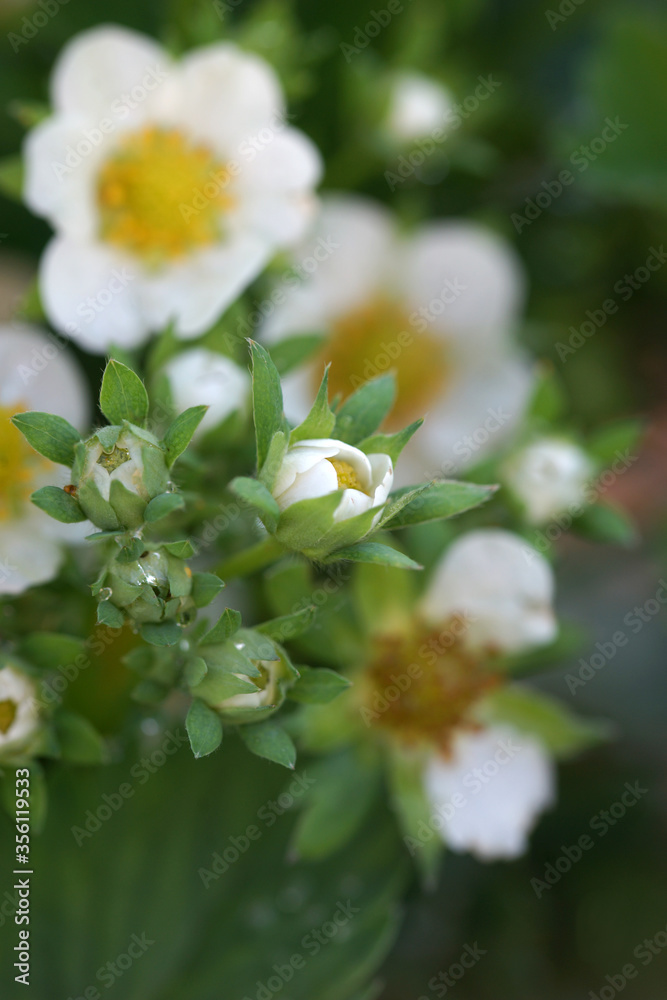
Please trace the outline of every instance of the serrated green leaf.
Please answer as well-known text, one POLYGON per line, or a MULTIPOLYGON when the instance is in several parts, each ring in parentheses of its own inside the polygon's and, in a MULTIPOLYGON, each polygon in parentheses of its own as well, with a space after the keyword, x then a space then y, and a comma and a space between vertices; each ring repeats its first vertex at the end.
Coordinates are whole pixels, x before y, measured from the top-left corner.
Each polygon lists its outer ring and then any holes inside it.
POLYGON ((376 434, 360 442, 357 447, 367 455, 376 453, 387 454, 395 465, 404 448, 425 420, 421 418, 402 430, 393 434, 376 434))
POLYGON ((290 769, 294 768, 296 760, 296 749, 292 740, 285 730, 270 721, 240 727, 239 732, 247 748, 255 755, 279 764, 290 769))
POLYGON ((313 668, 305 666, 298 666, 300 677, 288 692, 288 697, 294 701, 306 704, 327 704, 350 687, 351 683, 348 679, 335 671, 325 667, 313 668))
POLYGON ((249 506, 257 512, 268 531, 272 532, 276 530, 278 520, 280 516, 280 509, 276 501, 263 483, 256 479, 245 477, 236 477, 230 484, 230 489, 249 506))
POLYGON ((224 642, 235 634, 240 627, 242 618, 240 612, 227 608, 223 613, 215 626, 206 633, 200 641, 200 646, 213 645, 224 642))
MULTIPOLYGON (((415 524, 452 517, 474 508, 487 501, 496 492, 497 487, 457 481, 440 481, 430 484, 405 506, 386 520, 382 519, 382 524, 391 530, 415 524)), ((393 492, 390 496, 390 503, 401 498, 412 486, 393 492)))
POLYGON ((256 342, 250 341, 252 364, 253 406, 257 451, 257 466, 260 471, 268 455, 271 441, 275 433, 283 429, 284 420, 282 391, 279 374, 268 352, 256 342))
POLYGON ((97 622, 108 626, 114 629, 120 629, 123 625, 125 621, 125 616, 122 610, 108 600, 100 602, 97 607, 97 622))
POLYGON ((164 436, 163 444, 165 449, 167 464, 170 468, 179 456, 183 453, 188 446, 196 430, 207 411, 209 406, 201 405, 188 408, 176 417, 164 436))
POLYGON ((62 523, 78 523, 86 520, 86 516, 75 499, 61 488, 53 486, 45 486, 31 494, 30 498, 32 503, 47 514, 62 523))
POLYGON ((141 634, 145 641, 156 646, 172 646, 179 642, 183 634, 182 628, 176 622, 164 622, 162 623, 144 623, 141 627, 141 634))
POLYGON ((149 403, 147 392, 139 376, 130 368, 115 359, 108 362, 103 376, 99 400, 100 408, 111 424, 120 424, 125 420, 142 427, 148 415, 149 403))
POLYGON ((328 381, 329 365, 327 365, 314 403, 308 415, 303 422, 290 433, 290 446, 301 440, 323 438, 329 438, 336 423, 336 416, 329 407, 328 396, 328 381))
POLYGON ((186 728, 193 754, 197 759, 209 755, 219 747, 223 737, 222 723, 219 715, 201 700, 195 698, 191 705, 186 718, 186 728))
POLYGON ((364 383, 346 400, 338 411, 333 435, 335 439, 354 444, 367 438, 375 432, 392 408, 396 395, 396 383, 394 375, 388 374, 364 383))
POLYGON ((182 494, 174 492, 160 494, 153 498, 145 508, 144 519, 147 523, 153 523, 160 520, 179 509, 183 509, 185 505, 185 501, 182 494))
POLYGON ((335 550, 325 562, 333 562, 343 560, 380 565, 402 569, 421 570, 422 566, 400 551, 384 544, 370 541, 335 550))
POLYGON ((196 607, 200 608, 208 606, 220 592, 224 587, 226 583, 213 573, 198 572, 193 574, 191 595, 196 607))
POLYGON ((71 467, 75 461, 74 446, 81 441, 81 437, 77 430, 62 417, 37 411, 29 411, 15 414, 11 419, 15 427, 21 432, 32 447, 40 454, 56 463, 71 467))

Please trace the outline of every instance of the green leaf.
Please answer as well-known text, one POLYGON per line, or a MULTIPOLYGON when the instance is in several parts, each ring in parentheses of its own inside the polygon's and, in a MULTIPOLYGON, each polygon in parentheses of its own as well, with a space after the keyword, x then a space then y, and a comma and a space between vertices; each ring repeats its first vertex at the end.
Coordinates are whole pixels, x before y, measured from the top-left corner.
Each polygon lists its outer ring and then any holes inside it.
POLYGON ((595 503, 586 508, 582 514, 573 521, 572 526, 577 533, 592 541, 630 547, 638 543, 639 535, 636 526, 627 513, 620 508, 604 503, 595 503))
POLYGON ((280 431, 273 435, 271 441, 266 459, 258 475, 259 479, 270 492, 274 485, 288 446, 288 438, 286 432, 280 431))
POLYGON ((314 403, 308 415, 303 422, 292 431, 290 437, 290 445, 302 440, 321 438, 329 438, 336 422, 336 416, 329 407, 328 396, 328 381, 329 365, 327 365, 314 403))
POLYGON ((376 434, 360 442, 357 447, 367 455, 377 453, 387 454, 395 465, 402 451, 415 433, 425 421, 421 418, 399 432, 392 434, 376 434))
POLYGON ((165 449, 167 465, 171 467, 179 456, 183 453, 188 446, 196 430, 208 409, 208 406, 201 405, 189 408, 182 412, 173 422, 168 429, 164 437, 163 444, 165 449))
POLYGON ((183 635, 183 630, 176 622, 164 622, 162 623, 144 623, 141 627, 141 635, 144 640, 152 645, 159 646, 172 646, 179 642, 183 635))
POLYGON ((422 566, 397 549, 380 543, 369 541, 371 542, 362 542, 352 546, 336 550, 325 562, 333 562, 343 560, 380 565, 404 569, 421 570, 422 566))
POLYGON ((10 199, 20 202, 23 202, 24 172, 23 158, 19 155, 11 155, 0 160, 0 192, 10 199))
POLYGON ((78 523, 86 520, 86 516, 75 499, 61 488, 53 486, 45 486, 33 493, 30 498, 33 504, 53 518, 63 523, 78 523))
POLYGON ((213 573, 198 572, 193 574, 191 595, 196 607, 200 608, 208 606, 220 592, 224 587, 226 583, 213 573))
POLYGON ((147 523, 153 523, 162 519, 177 510, 185 508, 185 501, 182 494, 174 492, 160 494, 153 498, 145 508, 144 519, 147 523))
POLYGON ((408 850, 422 876, 426 888, 433 888, 444 849, 444 844, 439 834, 432 829, 433 809, 424 791, 423 777, 425 762, 422 753, 395 749, 389 755, 389 784, 391 801, 408 850))
POLYGON ((287 374, 315 355, 328 339, 325 334, 300 334, 295 336, 286 338, 272 345, 270 349, 270 354, 276 368, 281 376, 287 374))
POLYGON ((201 657, 195 656, 186 663, 183 676, 186 683, 191 687, 195 687, 203 681, 208 672, 208 667, 206 661, 201 657))
POLYGON ((519 732, 536 737, 551 753, 560 758, 567 758, 610 738, 611 729, 608 723, 597 720, 591 720, 577 717, 557 700, 532 689, 518 685, 508 685, 488 696, 480 707, 479 717, 487 721, 507 723, 519 732))
POLYGON ((236 477, 230 484, 230 488, 239 498, 256 511, 269 532, 275 532, 280 514, 280 509, 277 503, 265 485, 257 479, 246 477, 236 477))
MULTIPOLYGON (((392 530, 415 524, 452 517, 474 508, 487 501, 496 491, 498 487, 455 481, 438 481, 431 484, 399 511, 392 515, 383 525, 392 530)), ((408 487, 393 492, 390 496, 390 502, 396 500, 413 488, 408 487)))
POLYGON ((256 755, 279 764, 290 769, 294 769, 296 758, 296 749, 292 740, 285 730, 270 721, 252 725, 240 726, 239 732, 243 741, 249 750, 256 755))
POLYGON ((103 376, 100 394, 100 408, 111 424, 120 424, 125 420, 142 427, 145 423, 149 409, 148 395, 142 381, 133 370, 120 362, 112 359, 108 362, 103 376))
POLYGON ((532 397, 526 409, 527 418, 549 424, 553 423, 563 416, 567 409, 567 399, 563 386, 552 365, 543 364, 539 369, 532 397))
POLYGON ((108 626, 114 629, 120 629, 123 625, 125 620, 125 616, 122 610, 114 605, 110 600, 100 601, 97 607, 97 622, 108 626))
POLYGON ((192 690, 193 695, 211 705, 219 706, 226 700, 239 694, 257 693, 259 689, 256 684, 246 676, 241 676, 227 672, 210 670, 207 674, 192 690))
POLYGON ((257 451, 257 466, 260 471, 267 457, 273 436, 279 431, 283 430, 284 421, 282 392, 279 374, 268 352, 260 345, 250 340, 252 364, 253 406, 257 451))
POLYGON ((214 627, 206 633, 200 641, 200 645, 215 645, 224 642, 235 634, 240 627, 242 618, 240 612, 227 608, 223 613, 214 627))
POLYGON ((86 648, 84 640, 74 636, 50 632, 36 631, 21 639, 17 646, 17 655, 33 665, 44 670, 51 670, 57 667, 73 663, 77 657, 84 653, 86 648))
POLYGON ((645 423, 640 420, 622 420, 604 426, 593 433, 588 441, 587 450, 606 468, 619 459, 630 465, 637 457, 637 452, 641 437, 645 429, 645 423))
POLYGON ((325 667, 313 668, 300 665, 298 668, 300 677, 288 692, 288 697, 292 700, 306 704, 327 704, 351 686, 351 681, 335 671, 325 667))
POLYGON ((199 758, 209 755, 219 747, 223 737, 222 723, 219 715, 201 700, 195 698, 191 705, 186 718, 186 728, 194 758, 199 758))
POLYGON ((323 496, 299 501, 286 508, 281 515, 276 533, 278 540, 287 547, 299 551, 304 551, 314 548, 323 537, 333 526, 333 515, 341 500, 342 490, 323 496))
POLYGON ((256 631, 268 636, 278 642, 283 643, 294 639, 301 635, 310 628, 314 620, 316 610, 315 606, 308 606, 295 612, 269 620, 254 627, 256 631))
POLYGON ((180 559, 187 559, 194 555, 195 550, 191 542, 187 539, 171 542, 163 543, 163 548, 171 555, 180 559))
POLYGON ((396 394, 396 384, 394 375, 388 374, 364 383, 348 398, 338 411, 333 436, 336 439, 353 444, 366 439, 375 432, 392 408, 396 394))
POLYGON ((54 462, 71 468, 75 461, 74 446, 81 441, 81 437, 77 430, 63 418, 52 414, 35 411, 30 411, 16 414, 11 418, 12 422, 24 436, 29 443, 37 452, 54 462))
POLYGON ((62 758, 67 761, 78 764, 99 764, 105 762, 107 754, 103 739, 88 720, 78 714, 61 711, 56 714, 54 724, 62 758))
POLYGON ((121 524, 127 529, 136 530, 142 525, 146 508, 146 500, 137 493, 130 489, 119 479, 111 479, 109 493, 109 501, 121 524))

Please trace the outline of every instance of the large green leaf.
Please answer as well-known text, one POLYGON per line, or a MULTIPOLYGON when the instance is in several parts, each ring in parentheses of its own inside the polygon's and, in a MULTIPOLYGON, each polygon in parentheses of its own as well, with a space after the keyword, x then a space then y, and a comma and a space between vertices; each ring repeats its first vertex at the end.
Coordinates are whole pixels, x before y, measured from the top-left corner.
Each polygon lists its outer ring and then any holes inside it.
MULTIPOLYGON (((182 728, 173 728, 171 737, 160 736, 111 768, 72 773, 60 768, 49 774, 50 809, 44 834, 33 838, 31 858, 36 875, 32 882, 30 937, 33 959, 29 993, 32 1000, 83 997, 87 987, 96 986, 103 997, 107 990, 97 971, 126 953, 133 935, 151 942, 114 984, 123 1000, 205 1000, 223 997, 256 999, 259 988, 297 953, 305 959, 283 991, 292 1000, 345 1000, 367 986, 393 939, 396 927, 396 902, 406 874, 404 851, 385 809, 375 814, 345 850, 321 863, 285 864, 286 853, 297 806, 311 777, 308 764, 294 775, 252 756, 235 740, 214 756, 196 761, 191 757, 182 728), (328 943, 317 948, 313 934, 338 913, 342 927, 328 943)), ((3 944, 0 961, 1 982, 12 985, 16 925, 7 919, 0 928, 3 944)), ((0 819, 0 842, 4 858, 10 857, 15 831, 7 816, 0 819)), ((6 864, 3 888, 11 891, 13 879, 6 864)))

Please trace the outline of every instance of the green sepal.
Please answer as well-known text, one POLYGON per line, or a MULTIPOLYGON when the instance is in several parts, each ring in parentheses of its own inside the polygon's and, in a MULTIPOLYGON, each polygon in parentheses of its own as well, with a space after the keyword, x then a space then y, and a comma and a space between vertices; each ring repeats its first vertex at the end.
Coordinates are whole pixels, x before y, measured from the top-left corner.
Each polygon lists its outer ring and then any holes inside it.
POLYGON ((291 432, 289 441, 290 446, 301 440, 329 438, 336 423, 336 416, 329 407, 328 396, 328 377, 330 365, 327 365, 314 403, 308 415, 302 423, 291 432))
POLYGON ((167 464, 170 468, 179 456, 183 453, 188 446, 196 430, 207 411, 209 407, 204 405, 199 405, 187 409, 177 416, 166 432, 163 442, 167 464))
POLYGON ((393 434, 376 434, 360 442, 357 447, 367 455, 379 453, 387 454, 395 465, 401 453, 416 431, 422 426, 424 419, 420 418, 402 430, 393 434))
POLYGON ((170 621, 158 623, 143 623, 140 630, 143 639, 150 644, 157 646, 172 646, 178 643, 182 637, 183 633, 182 629, 177 623, 170 621))
POLYGON ((200 646, 213 645, 224 642, 233 636, 239 630, 241 623, 241 616, 240 612, 227 608, 223 613, 216 624, 203 637, 200 641, 200 646))
POLYGON ((332 438, 354 445, 366 439, 375 432, 392 408, 396 395, 396 380, 392 374, 387 374, 362 384, 343 404, 338 411, 332 438))
POLYGON ((286 338, 271 346, 270 354, 274 364, 280 375, 284 376, 294 369, 300 366, 315 354, 326 342, 327 338, 325 334, 316 334, 300 334, 286 338))
POLYGON ((145 508, 144 519, 147 523, 153 523, 160 520, 179 509, 183 509, 185 505, 185 501, 182 494, 174 492, 168 492, 160 494, 152 499, 145 508))
POLYGON ((99 401, 100 408, 111 424, 121 424, 124 420, 142 427, 145 423, 149 409, 148 395, 142 381, 133 370, 120 362, 113 359, 108 362, 103 375, 99 401))
POLYGON ((190 741, 190 745, 195 758, 206 756, 215 751, 220 745, 223 735, 222 723, 218 714, 201 700, 195 698, 191 705, 186 718, 186 730, 190 741))
POLYGON ((333 562, 343 560, 379 565, 403 569, 420 570, 424 568, 399 550, 383 544, 370 541, 335 550, 333 554, 327 558, 324 562, 333 562))
POLYGON ((285 643, 298 637, 310 628, 314 621, 316 610, 315 606, 310 605, 295 612, 271 619, 255 626, 255 630, 280 643, 285 643))
POLYGON ((125 621, 125 617, 124 612, 109 600, 104 600, 99 603, 97 607, 97 623, 106 625, 111 628, 116 629, 121 629, 125 621))
POLYGON ((246 504, 256 512, 269 532, 275 532, 280 514, 280 509, 277 503, 265 485, 257 479, 246 477, 236 477, 230 484, 230 489, 246 504))
POLYGON ((78 523, 87 519, 76 499, 59 487, 51 486, 45 486, 31 494, 30 500, 38 508, 56 520, 62 523, 78 523))
POLYGON ((91 522, 103 530, 112 530, 120 528, 121 524, 117 515, 110 502, 104 499, 97 485, 92 478, 82 481, 77 490, 77 499, 83 511, 91 522))
POLYGON ((284 429, 283 399, 279 374, 268 352, 260 345, 250 339, 250 346, 252 363, 253 413, 255 427, 257 454, 257 466, 260 471, 267 457, 272 438, 276 432, 284 429))
POLYGON ((208 606, 215 598, 225 586, 224 581, 214 574, 202 572, 193 573, 191 596, 196 607, 200 608, 208 606))
POLYGON ((239 733, 246 746, 253 754, 281 765, 289 769, 294 769, 296 761, 296 749, 292 740, 286 731, 271 721, 255 724, 239 728, 239 733))
POLYGON ((130 530, 137 530, 143 523, 146 506, 146 500, 133 491, 128 489, 120 479, 112 479, 109 488, 109 501, 121 525, 130 530))
POLYGON ((288 698, 294 701, 305 704, 328 704, 351 686, 351 681, 335 671, 326 667, 313 668, 301 665, 298 668, 300 677, 288 691, 288 698))

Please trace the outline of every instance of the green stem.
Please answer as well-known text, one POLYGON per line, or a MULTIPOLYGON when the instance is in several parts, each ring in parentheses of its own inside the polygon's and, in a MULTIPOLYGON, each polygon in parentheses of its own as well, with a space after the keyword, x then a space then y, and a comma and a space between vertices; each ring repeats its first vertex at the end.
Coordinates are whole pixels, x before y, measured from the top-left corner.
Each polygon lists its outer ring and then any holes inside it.
POLYGON ((277 561, 286 551, 285 547, 273 536, 269 535, 267 537, 253 546, 221 562, 215 569, 216 574, 225 580, 235 577, 250 575, 277 561))

